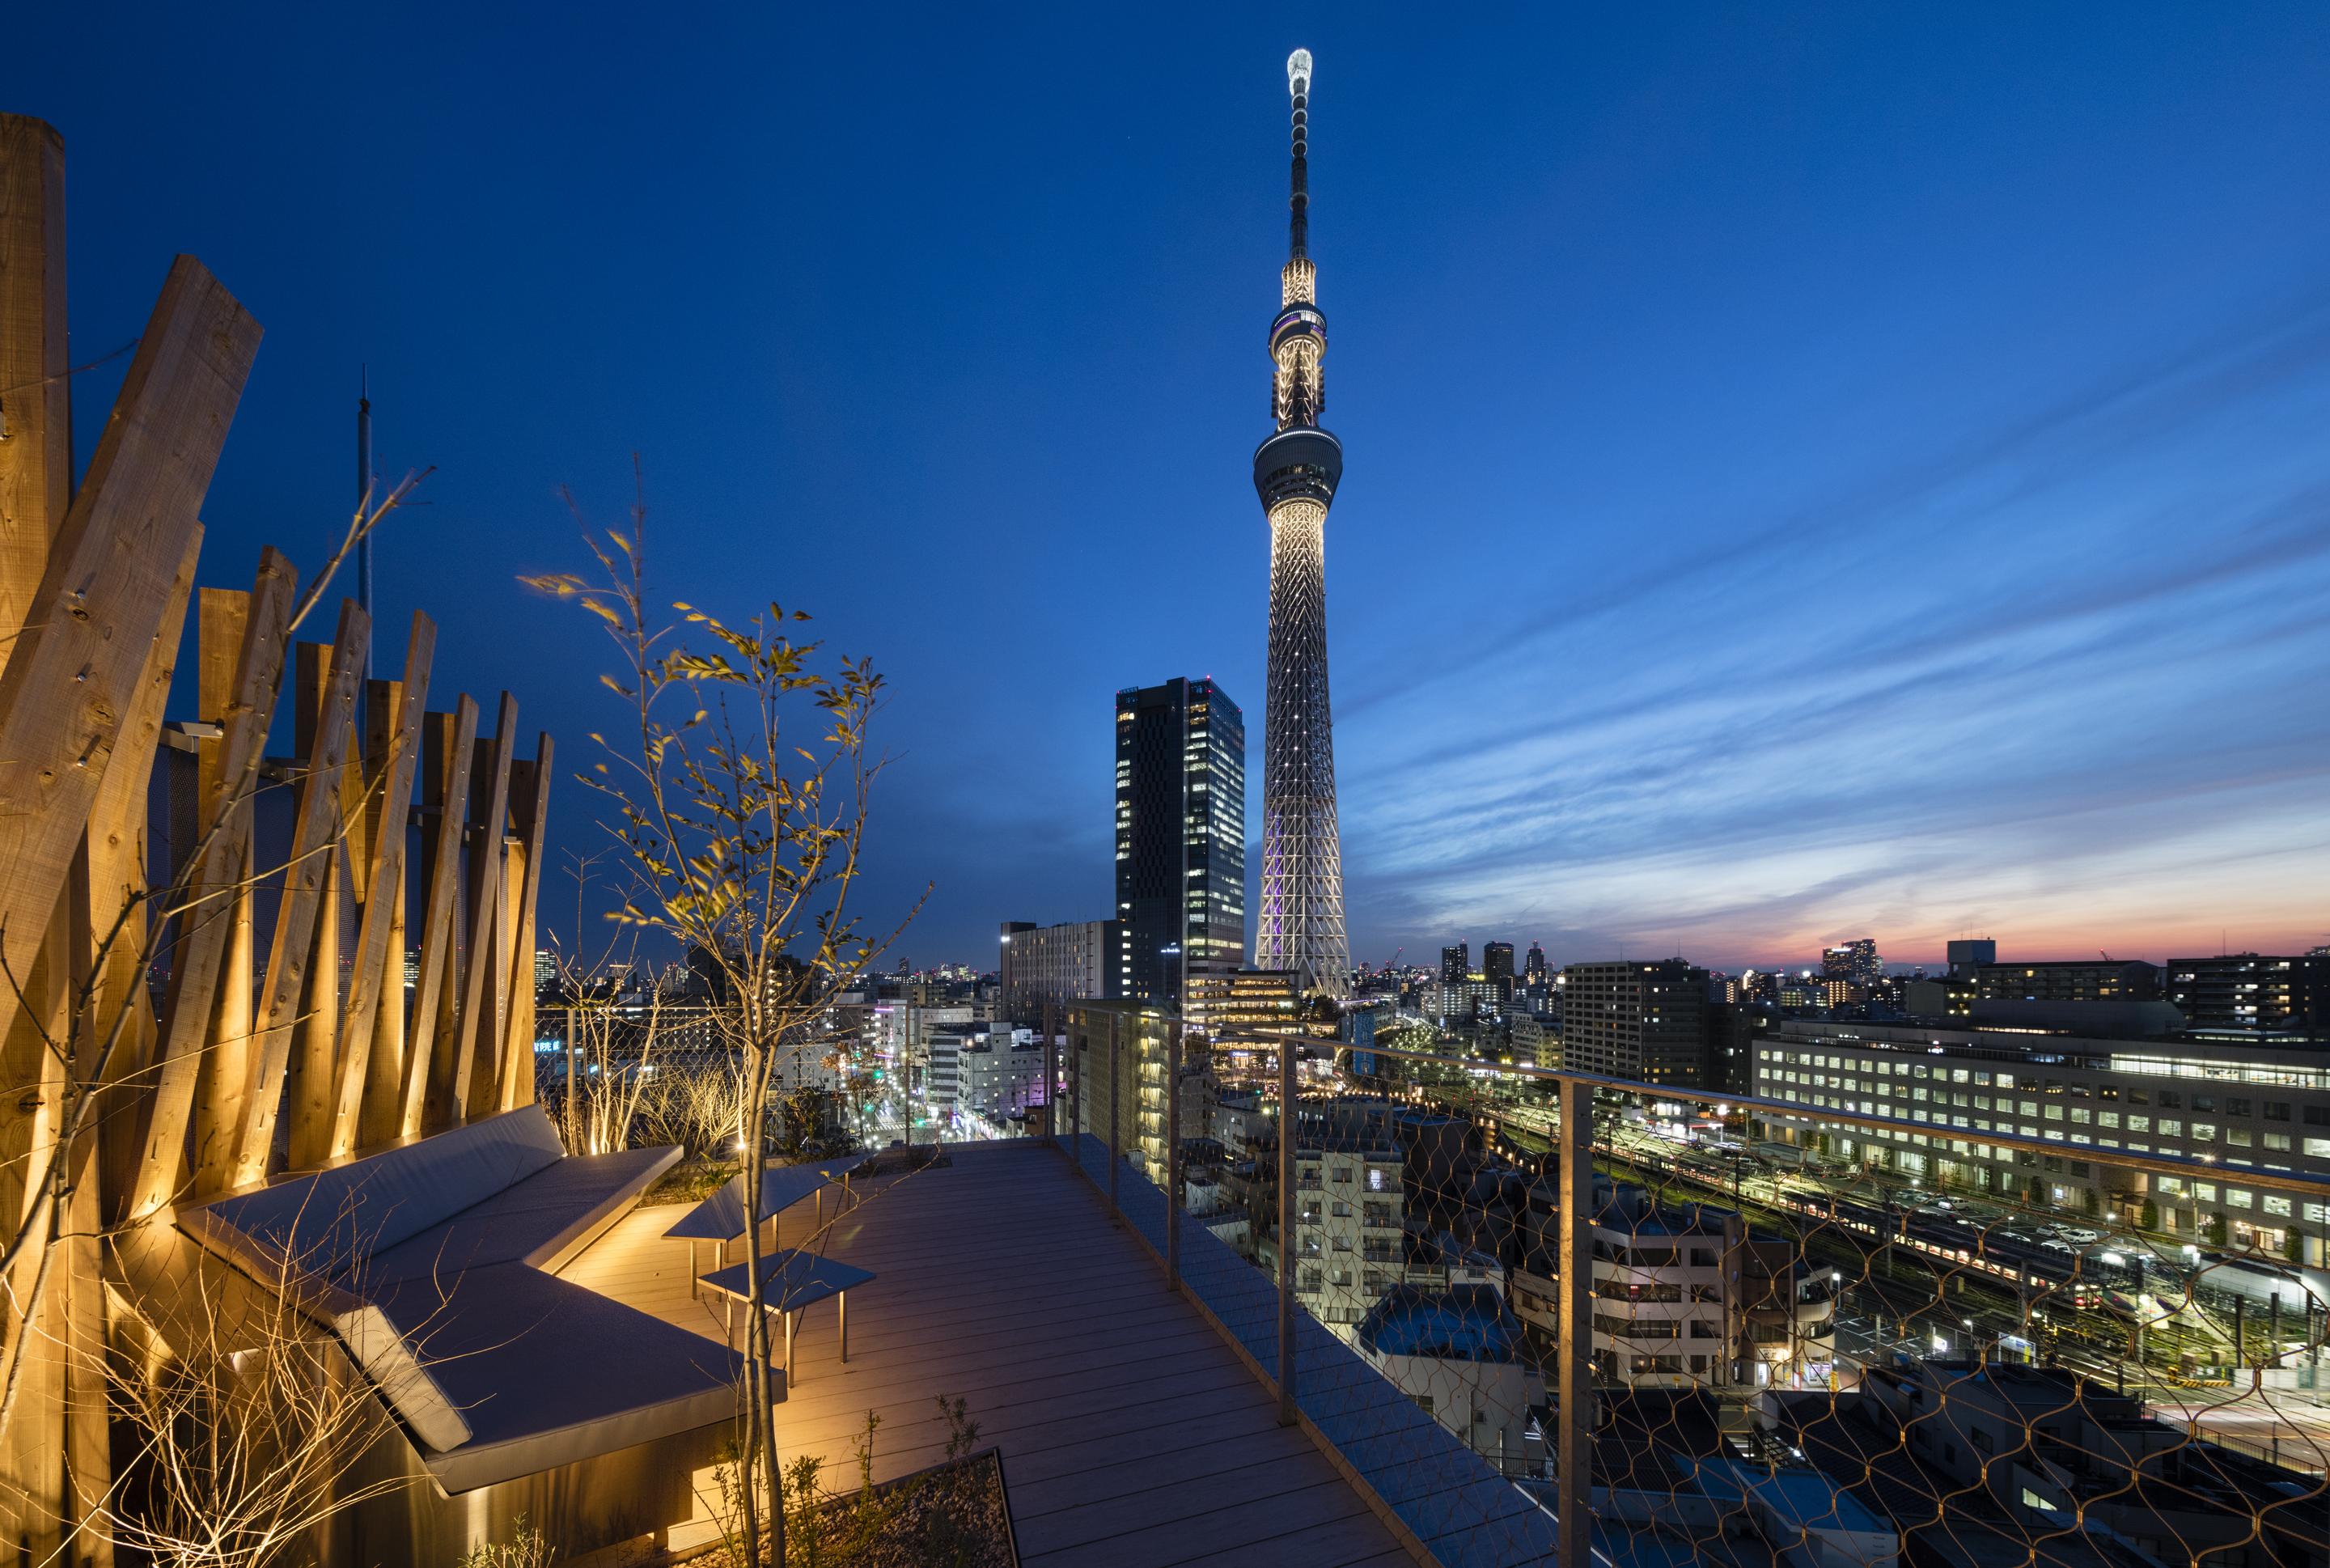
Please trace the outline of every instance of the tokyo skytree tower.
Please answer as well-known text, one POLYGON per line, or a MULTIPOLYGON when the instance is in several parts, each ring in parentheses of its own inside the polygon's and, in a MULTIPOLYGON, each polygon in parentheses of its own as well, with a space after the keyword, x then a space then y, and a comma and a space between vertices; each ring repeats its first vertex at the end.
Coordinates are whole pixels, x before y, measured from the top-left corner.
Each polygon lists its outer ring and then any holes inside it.
POLYGON ((1329 686, 1325 602, 1324 525, 1343 464, 1340 444, 1318 423, 1323 408, 1324 319, 1316 304, 1315 269, 1307 253, 1307 114, 1312 64, 1308 50, 1297 50, 1286 62, 1293 112, 1290 257, 1282 272, 1282 307, 1270 329, 1270 353, 1275 366, 1272 403, 1276 431, 1255 452, 1254 477, 1272 535, 1265 712, 1263 858, 1257 968, 1293 971, 1301 992, 1347 996, 1350 967, 1344 914, 1329 686))

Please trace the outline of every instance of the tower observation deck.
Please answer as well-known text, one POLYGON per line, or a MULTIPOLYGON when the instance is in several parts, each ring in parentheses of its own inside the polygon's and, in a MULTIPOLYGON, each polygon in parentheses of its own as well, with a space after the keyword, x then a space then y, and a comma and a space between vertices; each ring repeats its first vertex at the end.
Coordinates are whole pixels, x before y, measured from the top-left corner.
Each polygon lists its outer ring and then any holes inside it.
POLYGON ((1324 525, 1343 468, 1341 444, 1321 426, 1326 325, 1316 297, 1316 269, 1308 253, 1307 134, 1312 62, 1308 50, 1297 50, 1286 62, 1292 112, 1290 255, 1282 271, 1282 300, 1269 334, 1274 431, 1254 453, 1254 480, 1272 531, 1264 744, 1263 860, 1256 966, 1294 972, 1301 991, 1340 998, 1348 994, 1350 965, 1344 913, 1329 682, 1325 602, 1324 525))

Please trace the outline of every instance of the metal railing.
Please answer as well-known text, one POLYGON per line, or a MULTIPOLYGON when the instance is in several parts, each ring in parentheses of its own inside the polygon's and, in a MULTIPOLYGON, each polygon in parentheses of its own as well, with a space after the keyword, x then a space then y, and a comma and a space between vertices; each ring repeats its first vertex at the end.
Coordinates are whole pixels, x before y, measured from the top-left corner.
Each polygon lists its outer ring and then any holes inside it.
MULTIPOLYGON (((2124 1539, 2162 1563, 2199 1562, 2245 1537, 2256 1568, 2323 1560, 2329 1410, 2315 1394, 2330 1276, 2292 1268, 2283 1277, 2306 1305, 2248 1307, 2259 1258, 2191 1260, 2134 1231, 2074 1245, 2081 1231, 2007 1193, 1962 1193, 1953 1212, 1889 1171, 1810 1171, 1748 1147, 1754 1121, 1860 1130, 1902 1140, 1954 1136, 1934 1125, 1781 1100, 1375 1046, 1373 1076, 1353 1075, 1346 1042, 1240 1032, 1208 1043, 1275 1069, 1250 1085, 1276 1124, 1268 1155, 1246 1172, 1243 1253, 1188 1219, 1187 1037, 1178 1019, 1162 1021, 1163 1168, 1135 1174, 1119 1107, 1136 1042, 1114 1018, 1063 1063, 1047 1027, 1047 1101, 1069 1107, 1047 1131, 1159 1257, 1169 1288, 1196 1301, 1275 1393, 1280 1422, 1307 1429, 1415 1553, 1433 1562, 1587 1562, 1600 1531, 1681 1532, 1724 1561, 1723 1531, 1746 1527, 1832 1563, 1876 1562, 1926 1528, 2041 1543, 2075 1519, 2088 1539, 2124 1539), (1649 1129, 1677 1102, 1726 1131, 1700 1143, 1649 1129), (1384 1137, 1399 1149, 1400 1193, 1363 1190, 1384 1137), (1595 1307, 1623 1302, 1624 1329, 1597 1326, 1595 1307), (2242 1497, 2269 1486, 2288 1504, 2267 1511, 2242 1497), (1821 1520, 1802 1518, 1806 1497, 1826 1498, 1821 1520), (1297 1174, 1307 1144, 1320 1180, 1297 1174)), ((2330 1183, 2302 1174, 2227 1168, 2178 1156, 2081 1150, 2098 1163, 2330 1204, 2330 1183)), ((2062 1143, 1985 1131, 1980 1143, 2060 1158, 2062 1143)))

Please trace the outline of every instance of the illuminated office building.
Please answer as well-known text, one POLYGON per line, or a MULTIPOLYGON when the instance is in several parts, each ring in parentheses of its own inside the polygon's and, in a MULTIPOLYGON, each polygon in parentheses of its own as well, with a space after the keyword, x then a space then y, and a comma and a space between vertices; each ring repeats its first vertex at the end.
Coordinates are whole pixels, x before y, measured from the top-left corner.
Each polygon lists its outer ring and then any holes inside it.
POLYGON ((1194 975, 1234 971, 1243 964, 1246 940, 1245 736, 1241 709, 1209 679, 1172 679, 1157 686, 1121 689, 1116 696, 1115 860, 1117 915, 1122 940, 1117 986, 1101 994, 1179 1004, 1185 945, 1188 973, 1194 975))

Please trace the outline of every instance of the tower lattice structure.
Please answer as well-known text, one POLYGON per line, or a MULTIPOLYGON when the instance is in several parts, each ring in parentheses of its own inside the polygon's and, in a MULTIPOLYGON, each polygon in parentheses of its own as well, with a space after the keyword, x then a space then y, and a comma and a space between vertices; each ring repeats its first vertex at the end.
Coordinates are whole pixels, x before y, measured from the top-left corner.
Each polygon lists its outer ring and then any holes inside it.
POLYGON ((1254 454, 1255 482, 1270 525, 1272 537, 1264 736, 1263 861, 1256 962, 1260 968, 1292 970, 1303 992, 1346 996, 1350 967, 1344 912, 1330 696, 1325 594, 1325 523, 1343 463, 1340 443, 1321 427, 1325 320, 1316 303, 1316 270, 1307 252, 1307 123, 1312 58, 1299 49, 1288 60, 1292 122, 1290 257, 1282 272, 1282 307, 1270 328, 1274 432, 1254 454))

